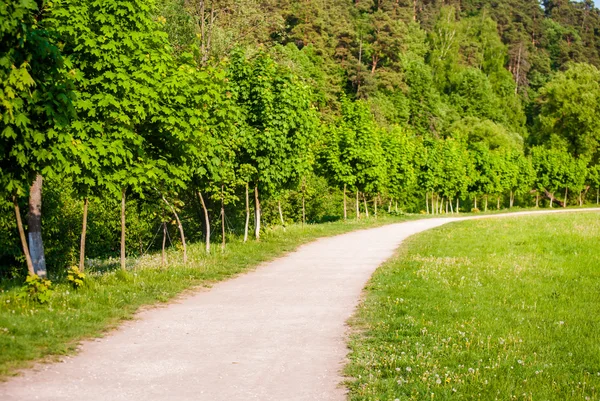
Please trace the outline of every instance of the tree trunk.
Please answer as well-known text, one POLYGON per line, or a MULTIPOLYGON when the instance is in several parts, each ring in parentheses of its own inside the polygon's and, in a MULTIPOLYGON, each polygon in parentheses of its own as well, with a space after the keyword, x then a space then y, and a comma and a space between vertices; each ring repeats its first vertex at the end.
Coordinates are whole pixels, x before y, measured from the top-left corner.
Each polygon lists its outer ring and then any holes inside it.
POLYGON ((209 216, 207 208, 204 200, 202 195, 200 191, 197 192, 197 193, 203 209, 205 220, 205 249, 208 254, 210 251, 210 242, 211 232, 209 216))
POLYGON ((452 214, 454 214, 454 211, 452 199, 449 199, 448 202, 450 206, 451 215, 452 214))
POLYGON ((21 217, 20 208, 17 199, 15 195, 13 195, 13 203, 15 211, 17 223, 17 226, 22 247, 23 251, 25 257, 29 275, 35 275, 35 272, 31 258, 23 225, 21 217))
POLYGON ((460 206, 459 201, 459 197, 457 197, 456 202, 456 213, 458 214, 460 213, 459 209, 460 211, 459 206, 460 206))
POLYGON ((497 199, 497 210, 500 210, 500 196, 498 196, 497 199))
POLYGON ((224 198, 224 186, 222 183, 221 194, 221 211, 222 241, 222 250, 225 250, 226 245, 225 220, 224 198))
POLYGON ((484 211, 487 212, 488 210, 488 195, 485 195, 485 207, 484 211))
POLYGON ((550 195, 550 208, 554 208, 553 207, 554 194, 552 192, 550 195))
POLYGON ((85 268, 85 251, 86 239, 87 225, 88 209, 89 201, 87 197, 84 200, 82 230, 80 242, 80 251, 79 268, 80 272, 83 272, 85 268))
POLYGON ((447 198, 445 201, 445 213, 448 214, 449 210, 448 203, 449 203, 447 198))
POLYGON ((510 204, 509 208, 512 208, 514 205, 514 193, 511 189, 510 194, 510 204))
POLYGON ((435 215, 436 214, 435 210, 436 210, 434 201, 435 195, 433 191, 432 190, 431 205, 431 214, 435 215))
POLYGON ((366 198, 366 196, 363 192, 363 201, 365 209, 365 215, 368 220, 369 217, 369 213, 368 206, 366 198))
POLYGON ((306 223, 306 217, 305 198, 306 180, 303 176, 302 195, 302 225, 304 226, 306 223))
POLYGON ((566 208, 567 207, 568 199, 568 188, 569 187, 565 188, 565 195, 564 199, 563 208, 566 208))
POLYGON ((281 202, 282 201, 278 200, 278 212, 280 219, 280 221, 282 225, 284 228, 285 230, 285 223, 282 211, 281 202))
POLYGON ((429 205, 428 191, 427 193, 426 191, 426 210, 428 215, 430 214, 429 205))
POLYGON ((579 206, 583 206, 583 191, 580 191, 579 198, 579 206))
POLYGON ((378 199, 379 198, 375 197, 373 203, 374 201, 374 214, 375 218, 377 218, 378 208, 378 199))
POLYGON ((249 195, 249 185, 247 182, 245 187, 246 203, 246 216, 244 234, 244 242, 247 242, 248 238, 249 224, 250 216, 249 195))
POLYGON ((392 213, 391 212, 392 206, 392 201, 390 198, 388 206, 388 214, 392 213))
POLYGON ((178 214, 174 208, 167 200, 163 195, 162 197, 163 201, 166 203, 171 210, 174 215, 176 219, 182 243, 183 253, 183 263, 187 265, 187 249, 185 236, 182 224, 178 215, 178 214))
POLYGON ((47 273, 46 268, 45 256, 41 230, 42 216, 42 192, 43 180, 42 176, 38 174, 30 189, 28 221, 28 237, 30 254, 35 274, 41 277, 46 277, 47 273))
POLYGON ((255 185, 255 236, 256 240, 260 240, 261 216, 261 208, 260 204, 259 195, 258 185, 255 185))
POLYGON ((126 218, 125 214, 126 202, 126 190, 125 187, 122 191, 121 214, 121 257, 120 255, 121 268, 126 271, 126 249, 125 245, 126 235, 126 218))
POLYGON ((359 195, 358 188, 356 191, 356 204, 355 202, 356 210, 356 218, 357 220, 360 219, 360 210, 359 195))
POLYGON ((395 212, 398 213, 398 202, 396 199, 395 204, 395 212))
POLYGON ((475 195, 474 200, 474 209, 477 209, 477 198, 475 195))
POLYGON ((346 196, 347 186, 348 185, 344 184, 343 197, 343 207, 344 219, 346 222, 347 218, 347 211, 346 196))
POLYGON ((600 205, 600 188, 598 188, 597 191, 597 205, 600 205))
POLYGON ((161 262, 161 266, 164 268, 166 264, 166 254, 165 250, 167 234, 167 227, 166 222, 163 221, 163 234, 162 245, 161 262))

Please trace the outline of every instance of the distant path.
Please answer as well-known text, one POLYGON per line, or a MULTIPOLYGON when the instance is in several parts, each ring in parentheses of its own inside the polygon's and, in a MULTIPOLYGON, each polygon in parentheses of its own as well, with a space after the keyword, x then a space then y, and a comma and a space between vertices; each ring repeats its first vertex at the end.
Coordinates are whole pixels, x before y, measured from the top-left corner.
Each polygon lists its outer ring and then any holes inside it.
MULTIPOLYGON (((301 247, 298 251, 261 267, 256 271, 216 285, 210 291, 201 291, 174 304, 140 313, 135 321, 124 324, 121 328, 102 339, 85 342, 79 354, 60 363, 42 365, 0 385, 0 401, 56 400, 93 401, 103 400, 110 401, 232 401, 345 400, 345 389, 339 385, 343 379, 340 373, 347 351, 345 342, 346 322, 358 304, 361 292, 375 269, 392 255, 404 239, 413 234, 451 222, 470 218, 435 218, 394 224, 323 239, 301 247)), ((599 209, 558 210, 553 213, 590 211, 599 209)), ((510 216, 516 214, 503 214, 481 218, 510 216)), ((516 215, 533 214, 525 211, 516 215)))

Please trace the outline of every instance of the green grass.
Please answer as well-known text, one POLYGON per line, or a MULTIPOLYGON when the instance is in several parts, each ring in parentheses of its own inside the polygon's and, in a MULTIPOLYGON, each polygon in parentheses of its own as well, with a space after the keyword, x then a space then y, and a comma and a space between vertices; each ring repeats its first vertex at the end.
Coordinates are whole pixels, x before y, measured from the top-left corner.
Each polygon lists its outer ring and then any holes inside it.
MULTIPOLYGON (((180 266, 181 255, 176 252, 169 252, 168 258, 173 264, 165 269, 160 269, 160 255, 151 255, 141 259, 128 261, 135 269, 126 273, 119 270, 89 275, 86 287, 76 291, 66 283, 57 283, 50 303, 42 305, 18 297, 18 288, 11 281, 0 284, 0 380, 15 373, 17 369, 30 366, 32 361, 48 359, 73 352, 80 340, 100 335, 116 326, 123 320, 130 319, 140 307, 168 301, 187 289, 220 281, 249 270, 263 262, 273 259, 295 249, 300 245, 317 238, 419 217, 408 217, 382 217, 374 219, 301 226, 297 225, 291 226, 284 232, 281 228, 268 231, 259 243, 251 241, 244 245, 239 239, 234 239, 228 244, 225 252, 221 252, 219 244, 213 244, 213 254, 205 254, 203 244, 193 244, 188 248, 189 267, 180 266)), ((112 263, 102 263, 94 267, 101 270, 112 263)))
POLYGON ((595 213, 583 213, 495 219, 454 223, 413 237, 404 244, 395 258, 379 269, 367 287, 365 300, 350 323, 356 331, 351 340, 350 362, 347 369, 352 400, 600 400, 600 217, 595 213))

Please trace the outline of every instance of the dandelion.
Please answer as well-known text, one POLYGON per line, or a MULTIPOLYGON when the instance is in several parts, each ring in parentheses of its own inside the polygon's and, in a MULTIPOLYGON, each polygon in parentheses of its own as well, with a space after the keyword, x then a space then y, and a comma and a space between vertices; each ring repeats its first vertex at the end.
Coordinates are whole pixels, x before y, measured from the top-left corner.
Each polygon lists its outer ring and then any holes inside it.
POLYGON ((436 380, 436 384, 440 385, 442 382, 440 378, 439 378, 436 380))
POLYGON ((413 371, 411 370, 413 369, 409 366, 410 367, 406 367, 406 371, 409 372, 413 371))
POLYGON ((468 372, 471 374, 474 374, 475 370, 472 368, 468 368, 468 372))

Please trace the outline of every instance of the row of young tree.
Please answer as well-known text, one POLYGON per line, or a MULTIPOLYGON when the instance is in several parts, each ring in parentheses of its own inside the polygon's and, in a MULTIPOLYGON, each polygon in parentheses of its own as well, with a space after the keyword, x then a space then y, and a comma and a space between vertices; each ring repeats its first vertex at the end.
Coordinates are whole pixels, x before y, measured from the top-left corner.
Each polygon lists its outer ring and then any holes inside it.
MULTIPOLYGON (((4 227, 16 227, 24 261, 31 275, 47 274, 42 229, 61 239, 71 234, 49 229, 54 222, 42 219, 42 189, 44 180, 69 188, 60 194, 82 210, 78 241, 79 269, 84 270, 90 199, 93 205, 120 200, 119 248, 121 268, 127 268, 127 206, 131 200, 151 211, 144 217, 161 224, 163 256, 170 219, 173 215, 181 242, 183 262, 187 263, 186 226, 202 227, 206 250, 210 252, 211 216, 218 213, 223 248, 226 240, 227 213, 242 221, 245 242, 253 226, 255 239, 260 240, 263 203, 275 204, 280 223, 285 224, 283 200, 298 204, 297 220, 313 219, 307 201, 318 182, 325 182, 327 192, 340 192, 339 213, 349 218, 348 197, 354 198, 354 217, 384 209, 443 213, 482 208, 487 210, 490 198, 511 207, 519 195, 525 204, 543 199, 566 206, 570 195, 583 205, 591 189, 598 189, 598 129, 595 117, 600 97, 600 71, 584 62, 557 73, 539 90, 535 104, 535 135, 528 135, 517 83, 506 68, 507 52, 490 17, 459 19, 453 7, 441 7, 430 35, 414 21, 390 20, 384 2, 358 11, 355 21, 367 36, 379 33, 369 46, 359 38, 357 70, 349 63, 336 70, 327 55, 304 42, 291 41, 293 30, 270 30, 271 43, 257 44, 262 18, 250 27, 238 22, 256 15, 261 7, 249 0, 247 5, 216 1, 83 0, 34 1, 25 0, 0 6, 0 167, 1 198, 11 203, 15 219, 2 215, 4 227), (369 54, 372 64, 370 72, 363 71, 363 56, 369 54), (27 231, 20 210, 28 199, 27 231), (473 43, 471 48, 455 40, 456 32, 473 43), (202 211, 198 217, 189 211, 199 205, 202 211)), ((14 255, 2 258, 4 264, 19 264, 14 255)), ((4 233, 3 242, 14 244, 16 238, 4 233)), ((50 266, 56 273, 66 266, 50 266)))

